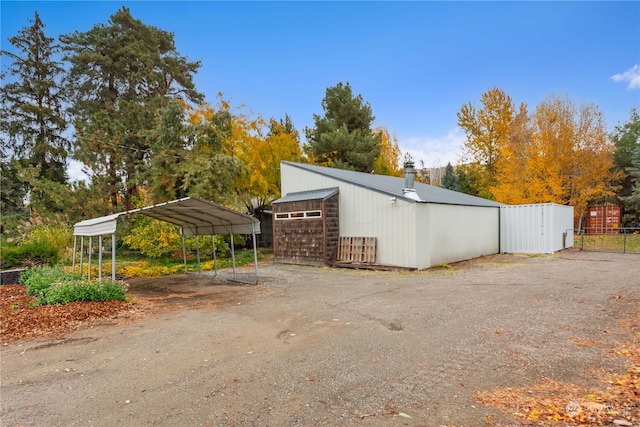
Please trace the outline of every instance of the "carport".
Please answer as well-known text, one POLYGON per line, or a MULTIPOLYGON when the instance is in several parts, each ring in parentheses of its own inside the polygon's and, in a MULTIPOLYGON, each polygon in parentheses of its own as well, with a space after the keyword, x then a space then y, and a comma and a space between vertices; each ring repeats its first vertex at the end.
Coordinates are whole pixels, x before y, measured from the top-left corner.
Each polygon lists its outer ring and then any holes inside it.
MULTIPOLYGON (((185 242, 185 236, 195 236, 198 269, 200 273, 200 255, 198 237, 204 235, 211 235, 213 240, 216 234, 229 234, 233 243, 233 234, 252 235, 254 256, 255 284, 258 280, 256 234, 260 234, 260 222, 255 218, 232 210, 225 207, 200 198, 189 197, 181 199, 92 219, 79 222, 74 225, 74 245, 72 271, 75 271, 77 246, 78 237, 80 237, 80 248, 79 271, 82 276, 84 245, 84 238, 88 236, 88 267, 87 278, 91 279, 92 246, 94 237, 99 237, 98 250, 99 278, 102 278, 102 266, 103 236, 111 235, 112 248, 111 252, 112 258, 111 279, 115 280, 116 264, 115 235, 118 218, 134 214, 142 214, 156 219, 174 224, 180 227, 182 239, 182 250, 185 270, 187 274, 187 268, 185 242)), ((238 280, 237 276, 234 246, 231 243, 231 249, 233 272, 233 280, 238 280)), ((215 245, 215 241, 213 245, 214 273, 218 275, 215 245)))

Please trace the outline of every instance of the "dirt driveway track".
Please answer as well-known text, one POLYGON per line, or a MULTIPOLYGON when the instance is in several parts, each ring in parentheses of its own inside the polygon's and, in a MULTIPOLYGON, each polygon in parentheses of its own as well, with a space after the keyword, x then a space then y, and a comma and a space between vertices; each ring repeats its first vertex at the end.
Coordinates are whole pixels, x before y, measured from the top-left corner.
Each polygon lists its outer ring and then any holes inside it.
POLYGON ((220 285, 203 280, 182 291, 179 278, 150 280, 139 286, 139 292, 170 292, 174 300, 160 304, 155 314, 123 324, 108 322, 87 327, 58 340, 28 340, 8 343, 1 349, 1 426, 397 426, 473 426, 514 424, 513 416, 475 402, 474 395, 494 387, 523 387, 550 379, 586 387, 603 387, 593 371, 624 372, 626 358, 604 350, 615 341, 627 339, 617 320, 637 316, 640 297, 640 256, 569 251, 548 256, 498 255, 423 272, 380 272, 267 264, 260 268, 261 283, 256 286, 220 285))

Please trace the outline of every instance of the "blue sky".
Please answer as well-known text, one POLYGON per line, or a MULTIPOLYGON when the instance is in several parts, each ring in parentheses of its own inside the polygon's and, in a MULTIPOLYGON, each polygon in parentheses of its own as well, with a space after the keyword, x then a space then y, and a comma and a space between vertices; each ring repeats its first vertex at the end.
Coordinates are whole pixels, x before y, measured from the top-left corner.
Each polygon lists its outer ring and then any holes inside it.
POLYGON ((402 150, 431 166, 455 163, 465 136, 457 126, 456 114, 466 102, 478 103, 482 94, 496 85, 510 96, 516 104, 525 101, 531 110, 550 95, 568 96, 577 103, 595 103, 604 114, 609 129, 629 119, 631 107, 640 107, 640 2, 255 2, 173 1, 106 2, 15 2, 1 1, 1 49, 11 48, 7 41, 38 11, 50 36, 91 29, 95 24, 104 23, 123 5, 129 8, 133 16, 145 23, 174 33, 178 52, 190 59, 203 61, 195 83, 213 105, 219 91, 236 106, 243 104, 264 118, 290 116, 302 136, 304 127, 313 126, 313 114, 323 114, 321 104, 326 88, 345 81, 371 105, 377 122, 397 135, 402 150))

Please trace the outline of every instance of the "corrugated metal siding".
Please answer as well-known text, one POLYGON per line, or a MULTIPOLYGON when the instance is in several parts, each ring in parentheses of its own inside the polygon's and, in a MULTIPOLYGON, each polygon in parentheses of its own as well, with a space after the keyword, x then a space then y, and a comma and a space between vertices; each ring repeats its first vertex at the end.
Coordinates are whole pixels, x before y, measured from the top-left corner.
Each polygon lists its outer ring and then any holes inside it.
POLYGON ((573 247, 573 207, 547 203, 549 204, 536 204, 505 206, 501 207, 500 229, 501 253, 553 253, 566 247, 573 247), (566 238, 563 233, 567 233, 566 238))
POLYGON ((553 232, 552 237, 552 244, 551 248, 555 251, 573 247, 574 237, 573 229, 574 217, 574 208, 571 206, 566 206, 553 204, 551 208, 553 213, 552 217, 553 223, 552 228, 553 232))
POLYGON ((340 235, 350 237, 377 237, 378 264, 382 264, 422 269, 445 263, 449 263, 496 253, 500 251, 499 229, 500 231, 499 208, 409 202, 398 199, 392 203, 389 196, 358 186, 283 164, 282 169, 282 194, 336 186, 340 186, 340 235))
POLYGON ((610 203, 602 205, 589 207, 588 211, 585 231, 586 233, 603 234, 615 234, 620 233, 621 221, 621 207, 610 203))
POLYGON ((415 268, 422 269, 428 268, 432 266, 431 261, 431 223, 430 216, 431 210, 429 209, 427 204, 416 205, 416 226, 415 259, 415 268))
POLYGON ((445 205, 439 204, 426 204, 419 207, 425 206, 429 211, 429 235, 428 242, 430 246, 430 258, 428 267, 499 253, 499 232, 500 224, 499 217, 500 213, 499 208, 445 205))
POLYGON ((389 196, 358 186, 290 166, 282 163, 281 167, 282 179, 282 194, 322 188, 339 187, 340 221, 340 235, 347 237, 377 237, 378 264, 416 268, 416 204, 399 199, 392 203, 389 196))

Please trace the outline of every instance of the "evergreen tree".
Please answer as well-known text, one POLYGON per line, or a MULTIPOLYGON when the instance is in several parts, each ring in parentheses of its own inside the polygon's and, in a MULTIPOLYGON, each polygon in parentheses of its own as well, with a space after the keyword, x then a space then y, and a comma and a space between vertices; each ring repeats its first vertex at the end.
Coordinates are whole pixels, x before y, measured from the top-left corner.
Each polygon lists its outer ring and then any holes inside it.
POLYGON ((4 216, 14 215, 18 217, 23 217, 26 213, 26 209, 24 205, 24 200, 27 194, 28 189, 23 181, 19 177, 15 160, 9 160, 5 154, 3 149, 0 149, 0 204, 0 215, 4 216))
POLYGON ((185 120, 185 112, 179 102, 174 100, 162 111, 156 122, 156 126, 148 132, 147 139, 150 150, 150 167, 146 172, 147 183, 153 204, 188 196, 183 188, 184 178, 184 164, 189 154, 186 148, 189 142, 190 129, 185 120))
POLYGON ((155 128, 155 122, 172 98, 197 103, 201 102, 203 96, 194 89, 193 76, 200 67, 200 62, 190 62, 176 51, 173 34, 148 25, 132 17, 128 9, 124 7, 110 17, 108 25, 98 24, 85 33, 76 32, 61 36, 61 40, 67 53, 65 57, 71 65, 67 86, 72 97, 72 111, 75 115, 75 124, 79 146, 76 158, 86 165, 91 172, 93 183, 109 196, 112 210, 119 210, 120 200, 124 200, 124 209, 130 209, 149 166, 149 143, 148 132, 155 128))
POLYGON ((451 190, 456 191, 460 191, 460 186, 458 182, 458 177, 455 172, 453 167, 449 161, 445 169, 445 173, 442 180, 442 187, 451 190))
MULTIPOLYGON (((620 182, 621 188, 618 192, 618 197, 623 200, 631 195, 634 187, 634 181, 638 179, 629 171, 633 166, 635 152, 640 146, 640 115, 637 109, 633 108, 631 112, 629 120, 622 125, 616 126, 612 136, 613 141, 615 145, 614 160, 616 168, 627 173, 626 177, 620 182)), ((640 208, 632 203, 625 207, 630 210, 638 216, 640 216, 640 208)))
POLYGON ((474 180, 472 176, 467 172, 467 168, 463 165, 459 165, 459 166, 455 168, 455 172, 457 180, 459 187, 459 191, 463 193, 468 194, 474 195, 474 180))
POLYGON ((635 212, 636 218, 636 226, 640 225, 640 143, 638 143, 632 155, 631 162, 631 166, 626 169, 631 179, 631 185, 630 194, 622 198, 626 205, 626 206, 630 211, 635 212))
MULTIPOLYGON (((53 58, 61 50, 54 40, 44 33, 44 25, 36 11, 31 25, 23 28, 13 37, 9 38, 9 43, 15 47, 15 51, 2 50, 2 56, 9 60, 8 75, 3 75, 3 81, 11 80, 0 88, 0 100, 2 119, 0 127, 3 143, 8 149, 3 155, 17 159, 19 166, 38 178, 41 182, 46 181, 62 184, 66 183, 66 162, 70 146, 69 141, 62 136, 68 124, 62 106, 64 99, 59 83, 59 79, 64 71, 62 64, 53 58)), ((42 191, 29 185, 32 204, 47 210, 53 207, 54 201, 42 191)), ((17 189, 21 185, 11 182, 11 188, 17 189)), ((18 179, 17 172, 12 179, 18 179)))
POLYGON ((380 153, 380 145, 381 135, 373 131, 371 127, 374 119, 370 105, 364 101, 361 95, 354 96, 350 85, 340 83, 336 86, 327 88, 325 97, 322 102, 324 116, 314 115, 315 129, 305 129, 307 141, 303 149, 313 163, 322 164, 338 168, 367 172, 374 170, 375 163, 380 153))

